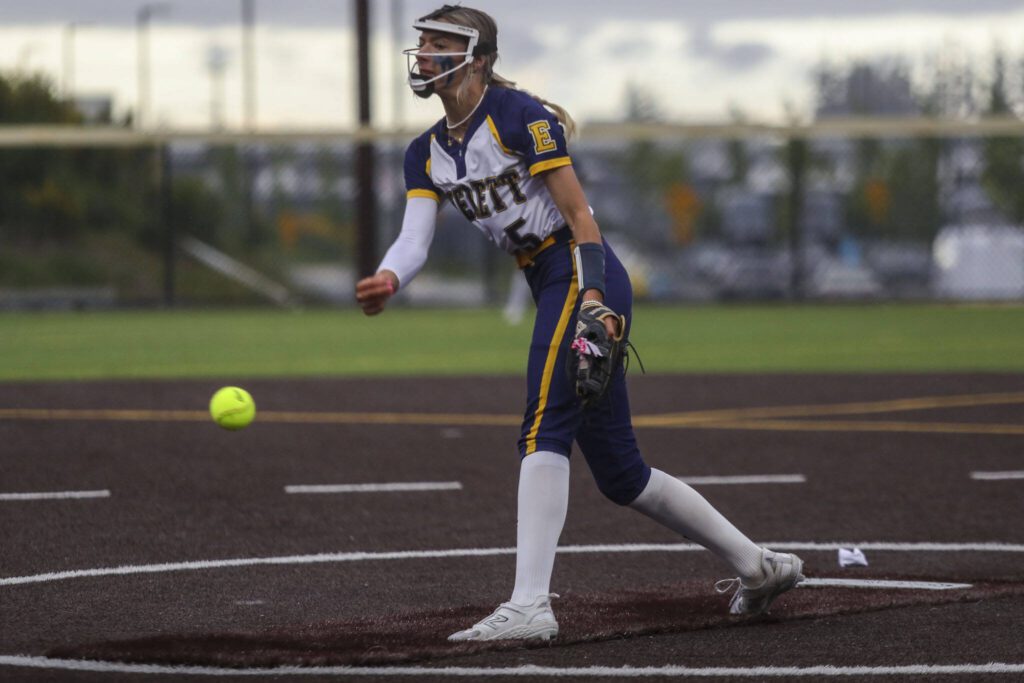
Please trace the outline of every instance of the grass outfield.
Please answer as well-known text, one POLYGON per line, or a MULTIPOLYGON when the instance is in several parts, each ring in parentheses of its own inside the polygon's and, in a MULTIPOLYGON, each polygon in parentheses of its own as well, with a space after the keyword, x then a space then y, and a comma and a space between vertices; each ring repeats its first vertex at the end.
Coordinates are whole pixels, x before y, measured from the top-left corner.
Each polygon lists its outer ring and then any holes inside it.
MULTIPOLYGON (((264 310, 0 314, 0 380, 140 378, 401 375, 434 374, 518 374, 524 370, 531 323, 507 326, 497 310, 396 310, 368 319, 355 310, 286 312, 264 310)), ((1024 307, 914 305, 766 306, 637 307, 632 337, 649 372, 914 371, 1024 371, 1024 307)))

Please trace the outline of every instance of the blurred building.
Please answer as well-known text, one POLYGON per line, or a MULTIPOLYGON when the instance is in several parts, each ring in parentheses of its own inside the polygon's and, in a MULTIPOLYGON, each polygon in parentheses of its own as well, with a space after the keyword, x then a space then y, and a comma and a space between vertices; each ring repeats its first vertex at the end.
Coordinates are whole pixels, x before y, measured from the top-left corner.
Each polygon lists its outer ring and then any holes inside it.
POLYGON ((73 106, 82 117, 84 123, 90 125, 109 125, 113 123, 113 98, 109 95, 86 95, 74 97, 73 106))

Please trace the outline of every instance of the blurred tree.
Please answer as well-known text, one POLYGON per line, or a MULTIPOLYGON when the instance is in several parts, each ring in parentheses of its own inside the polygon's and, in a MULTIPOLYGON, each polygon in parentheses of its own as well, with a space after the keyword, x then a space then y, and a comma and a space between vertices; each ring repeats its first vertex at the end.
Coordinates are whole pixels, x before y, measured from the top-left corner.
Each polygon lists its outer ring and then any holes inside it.
MULTIPOLYGON (((172 190, 172 200, 168 210, 168 217, 175 225, 180 226, 191 235, 203 241, 217 245, 220 240, 219 232, 224 220, 225 206, 219 197, 210 192, 203 182, 197 178, 183 178, 175 181, 172 190)), ((160 234, 150 235, 154 247, 159 246, 160 234)))
POLYGON ((879 227, 883 225, 889 217, 892 204, 891 192, 885 181, 879 178, 871 177, 865 182, 863 187, 864 203, 869 222, 874 226, 879 227))
POLYGON ((822 63, 815 69, 816 103, 815 118, 822 119, 861 116, 903 116, 917 114, 918 105, 914 97, 910 77, 910 67, 904 60, 887 58, 879 60, 856 60, 846 65, 822 63))
POLYGON ((53 94, 53 85, 42 75, 24 75, 16 74, 0 74, 0 124, 55 123, 71 124, 80 122, 81 118, 69 102, 56 98, 53 94))
MULTIPOLYGON (((748 152, 746 139, 732 138, 727 142, 728 155, 730 162, 732 183, 741 185, 745 183, 750 169, 750 156, 748 152)), ((748 123, 747 117, 741 109, 734 105, 730 109, 730 119, 733 124, 740 125, 748 123)))
MULTIPOLYGON (((882 141, 874 138, 860 138, 853 145, 853 187, 847 198, 847 222, 856 233, 873 237, 931 240, 940 225, 938 169, 942 148, 941 140, 926 138, 882 141)), ((910 79, 910 68, 906 62, 891 59, 877 62, 856 61, 846 66, 820 65, 816 74, 818 116, 824 118, 854 116, 899 116, 969 110, 971 103, 971 72, 957 62, 939 62, 926 79, 926 91, 916 91, 910 79)))
MULTIPOLYGON (((122 230, 137 234, 154 220, 146 205, 149 152, 137 150, 77 148, 10 148, 0 155, 0 237, 11 243, 31 244, 76 240, 88 230, 122 230)), ((53 84, 41 75, 0 74, 0 125, 37 124, 78 125, 83 120, 72 104, 55 96, 53 84)))
POLYGON ((917 138, 908 140, 890 140, 884 145, 877 139, 860 139, 856 145, 856 181, 847 201, 847 218, 853 231, 867 237, 929 241, 933 238, 941 223, 939 196, 938 169, 943 143, 935 138, 917 138))
POLYGON ((882 176, 883 148, 879 140, 872 138, 862 138, 855 141, 853 147, 854 161, 853 165, 854 175, 853 187, 846 201, 846 223, 857 233, 863 235, 875 235, 882 231, 882 226, 888 214, 888 207, 891 202, 891 196, 882 176), (879 200, 885 196, 884 208, 879 200))
POLYGON ((343 181, 342 161, 337 150, 329 147, 324 147, 317 152, 316 159, 317 174, 320 182, 318 212, 322 217, 326 231, 324 237, 330 252, 334 252, 333 258, 338 258, 354 250, 356 238, 355 231, 355 222, 350 205, 342 196, 340 188, 343 181))
MULTIPOLYGON (((162 229, 158 180, 159 157, 155 148, 41 147, 33 148, 6 148, 0 151, 0 250, 9 258, 0 263, 1 279, 7 286, 76 285, 119 282, 136 295, 153 280, 152 267, 124 254, 145 254, 138 246, 157 251, 166 243, 162 229), (21 267, 12 270, 10 257, 16 259, 21 267)), ((43 76, 0 72, 0 125, 82 125, 82 118, 72 103, 56 96, 53 84, 43 76)), ((182 229, 214 242, 223 211, 218 199, 204 184, 188 179, 175 179, 168 214, 182 229)))
POLYGON ((888 190, 889 209, 882 225, 886 237, 931 242, 940 226, 941 220, 939 200, 938 167, 942 146, 941 141, 931 138, 919 138, 891 146, 887 151, 884 168, 884 182, 888 190))
MULTIPOLYGON (((666 144, 662 141, 640 140, 629 143, 620 161, 634 207, 635 225, 625 227, 630 233, 647 232, 646 238, 669 242, 692 237, 695 214, 699 212, 699 199, 688 184, 689 171, 684 151, 679 144, 666 144)), ((629 83, 625 93, 625 120, 629 123, 654 123, 661 120, 661 108, 654 93, 634 83, 629 83)))
POLYGON ((689 185, 681 182, 676 182, 668 186, 665 191, 665 204, 672 222, 672 234, 676 243, 683 245, 692 243, 696 237, 697 229, 697 220, 701 214, 703 203, 695 189, 689 185))
MULTIPOLYGON (((990 197, 1001 210, 1015 223, 1024 223, 1024 141, 1019 137, 988 137, 984 143, 984 170, 982 174, 982 183, 990 197)), ((997 50, 994 59, 988 106, 986 110, 987 115, 1004 117, 1013 115, 1007 91, 1007 69, 1004 55, 997 50)))
POLYGON ((246 213, 245 209, 244 174, 242 151, 234 146, 211 146, 206 150, 207 166, 208 191, 216 194, 221 203, 220 224, 210 237, 219 246, 236 248, 245 244, 249 236, 245 222, 246 213))
POLYGON ((920 79, 915 94, 920 110, 924 115, 942 118, 961 118, 977 115, 981 109, 977 87, 978 80, 975 73, 975 66, 971 60, 951 45, 924 61, 920 73, 920 79))
POLYGON ((661 109, 656 96, 653 92, 634 82, 629 82, 626 87, 625 94, 625 121, 633 123, 647 123, 662 120, 661 109))
MULTIPOLYGON (((71 173, 75 158, 74 153, 64 150, 7 149, 0 157, 0 205, 3 234, 8 239, 34 241, 73 234, 84 213, 81 193, 67 188, 65 180, 71 173)), ((42 76, 0 75, 0 124, 25 124, 29 123, 72 124, 79 120, 73 108, 52 95, 52 85, 42 76)))

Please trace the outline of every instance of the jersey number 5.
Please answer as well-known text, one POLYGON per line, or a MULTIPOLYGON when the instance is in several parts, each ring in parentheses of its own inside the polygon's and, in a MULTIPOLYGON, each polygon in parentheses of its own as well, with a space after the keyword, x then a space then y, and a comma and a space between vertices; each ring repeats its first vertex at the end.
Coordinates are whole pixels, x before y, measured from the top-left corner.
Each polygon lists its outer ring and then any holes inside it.
POLYGON ((526 223, 525 219, 519 218, 504 229, 504 231, 512 243, 522 250, 531 250, 537 247, 542 241, 536 235, 530 234, 522 235, 518 232, 526 223))
POLYGON ((536 154, 541 154, 552 151, 557 149, 557 143, 552 139, 550 131, 550 123, 545 120, 540 120, 535 122, 528 124, 528 128, 533 138, 534 144, 534 150, 536 154))

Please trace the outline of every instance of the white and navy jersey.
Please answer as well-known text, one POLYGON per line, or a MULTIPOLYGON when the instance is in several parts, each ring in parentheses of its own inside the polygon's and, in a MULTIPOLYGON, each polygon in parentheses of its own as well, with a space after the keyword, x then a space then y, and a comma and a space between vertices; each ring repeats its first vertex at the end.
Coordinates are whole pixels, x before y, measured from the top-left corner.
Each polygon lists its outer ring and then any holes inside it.
POLYGON ((404 157, 407 197, 431 197, 440 203, 446 198, 495 243, 509 253, 533 248, 566 223, 538 174, 544 171, 571 164, 562 128, 555 116, 527 93, 509 88, 489 87, 472 119, 463 142, 458 143, 448 135, 446 120, 442 119, 410 144, 404 157))

